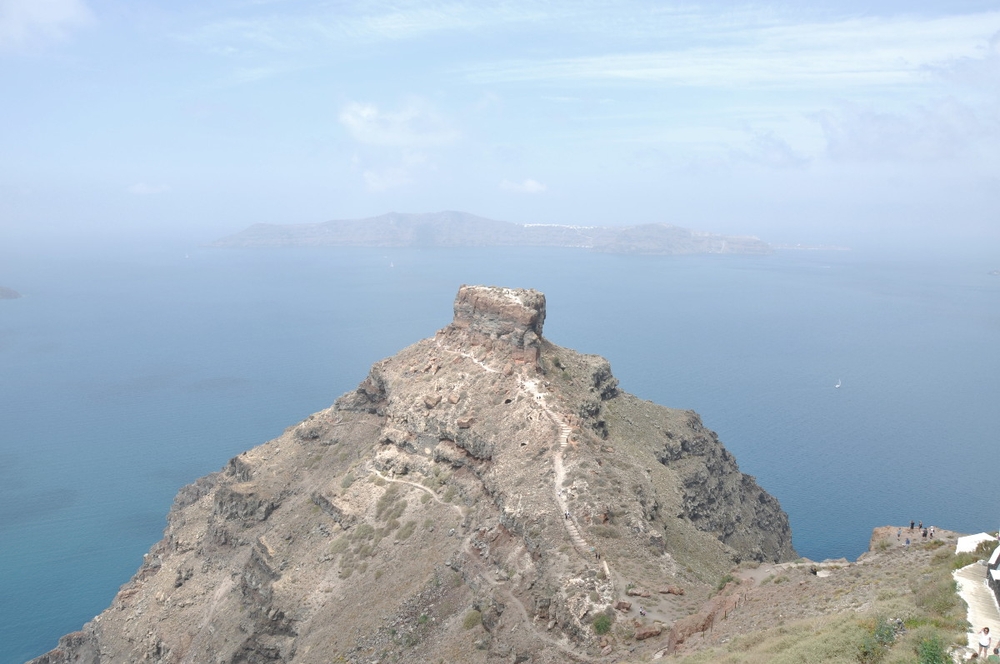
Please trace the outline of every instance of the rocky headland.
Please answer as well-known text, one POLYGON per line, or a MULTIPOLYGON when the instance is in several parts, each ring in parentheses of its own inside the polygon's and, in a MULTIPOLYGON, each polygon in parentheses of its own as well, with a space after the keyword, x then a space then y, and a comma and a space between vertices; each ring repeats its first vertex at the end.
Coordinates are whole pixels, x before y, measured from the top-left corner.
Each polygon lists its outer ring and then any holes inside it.
POLYGON ((379 247, 497 247, 535 246, 583 248, 605 253, 659 255, 716 254, 773 254, 772 246, 755 237, 723 235, 692 230, 667 224, 649 224, 622 226, 571 226, 548 224, 519 224, 493 220, 462 212, 446 211, 436 213, 414 214, 391 213, 365 219, 337 220, 312 224, 256 224, 239 233, 221 239, 209 245, 216 247, 358 246, 379 247))
POLYGON ((17 299, 22 297, 20 293, 8 287, 0 286, 0 300, 7 299, 17 299))
POLYGON ((454 321, 435 335, 375 364, 359 387, 269 442, 233 458, 224 469, 181 489, 170 512, 164 535, 106 610, 34 663, 73 662, 527 662, 614 661, 678 651, 703 639, 717 613, 727 610, 735 565, 752 568, 795 560, 787 516, 774 498, 739 470, 735 460, 694 412, 662 407, 622 392, 607 360, 557 346, 542 336, 547 306, 543 294, 530 291, 465 285, 456 296, 454 321))

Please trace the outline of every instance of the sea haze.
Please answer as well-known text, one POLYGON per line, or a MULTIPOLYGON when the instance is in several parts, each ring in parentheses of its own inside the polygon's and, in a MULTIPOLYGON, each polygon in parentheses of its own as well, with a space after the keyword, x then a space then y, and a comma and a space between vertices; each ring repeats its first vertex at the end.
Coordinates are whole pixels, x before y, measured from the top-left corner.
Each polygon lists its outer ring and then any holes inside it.
POLYGON ((0 606, 0 662, 19 662, 44 652, 106 607, 159 536, 176 489, 323 407, 364 379, 370 365, 446 325, 460 283, 539 288, 549 298, 545 335, 557 344, 608 357, 623 389, 666 406, 693 409, 790 515, 798 553, 811 558, 856 557, 865 550, 872 526, 914 519, 963 532, 998 527, 993 463, 1000 426, 1000 278, 987 274, 994 264, 940 259, 886 261, 850 252, 785 252, 765 257, 635 258, 564 249, 393 250, 376 249, 178 250, 145 253, 94 252, 85 258, 0 255, 3 282, 25 297, 0 303, 0 606))

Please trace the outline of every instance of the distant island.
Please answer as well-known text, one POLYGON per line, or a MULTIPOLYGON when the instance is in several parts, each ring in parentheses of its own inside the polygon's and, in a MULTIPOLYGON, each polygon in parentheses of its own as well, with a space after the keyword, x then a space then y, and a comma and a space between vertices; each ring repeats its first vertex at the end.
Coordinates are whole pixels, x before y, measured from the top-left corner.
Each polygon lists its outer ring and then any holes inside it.
POLYGON ((208 246, 222 248, 329 246, 381 247, 477 247, 526 246, 583 248, 602 253, 648 255, 733 254, 764 255, 774 253, 772 246, 756 237, 724 235, 693 230, 666 224, 647 224, 627 226, 572 226, 548 224, 519 224, 488 219, 464 212, 445 211, 436 213, 391 213, 364 219, 338 220, 312 224, 255 224, 240 232, 213 242, 208 246))
POLYGON ((0 286, 0 300, 5 299, 17 299, 22 297, 20 293, 10 288, 0 286))
POLYGON ((850 247, 848 247, 837 245, 819 245, 797 244, 774 244, 772 248, 779 250, 793 250, 816 251, 851 251, 850 247))

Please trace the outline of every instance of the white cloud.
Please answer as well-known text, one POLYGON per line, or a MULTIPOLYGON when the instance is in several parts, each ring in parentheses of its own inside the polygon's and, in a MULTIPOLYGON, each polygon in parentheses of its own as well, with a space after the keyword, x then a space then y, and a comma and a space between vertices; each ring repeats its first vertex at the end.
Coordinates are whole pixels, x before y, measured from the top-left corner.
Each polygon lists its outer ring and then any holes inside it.
POLYGON ((375 193, 403 187, 419 179, 422 175, 435 170, 435 165, 426 154, 409 150, 393 151, 388 155, 383 154, 365 157, 356 154, 352 158, 352 168, 361 172, 367 191, 375 193))
POLYGON ((63 38, 69 30, 84 25, 94 19, 84 0, 0 0, 0 50, 11 50, 25 46, 40 38, 63 38))
POLYGON ((401 187, 412 182, 412 178, 407 169, 400 167, 391 167, 386 169, 376 170, 364 170, 363 177, 368 191, 373 192, 380 192, 401 187))
POLYGON ((737 159, 777 169, 800 169, 808 165, 809 159, 796 151, 784 140, 770 131, 754 131, 746 148, 733 151, 733 156, 737 159))
POLYGON ((545 185, 533 179, 527 179, 519 183, 510 181, 505 179, 498 186, 503 190, 518 193, 533 194, 542 193, 548 189, 545 185))
POLYGON ((516 23, 536 23, 547 15, 531 3, 503 3, 496 6, 458 2, 380 2, 376 0, 362 3, 337 3, 329 9, 308 8, 297 13, 293 7, 282 7, 282 12, 227 19, 204 25, 179 37, 184 40, 204 45, 214 52, 232 53, 262 49, 277 51, 301 51, 323 46, 346 47, 382 42, 404 41, 447 32, 468 32, 516 23))
POLYGON ((829 156, 834 159, 848 161, 888 161, 899 160, 932 161, 962 157, 980 151, 996 152, 1000 147, 1000 117, 984 118, 971 108, 952 99, 946 99, 930 105, 923 105, 903 111, 892 112, 854 105, 820 114, 816 117, 825 134, 829 156))
POLYGON ((135 195, 151 195, 163 193, 170 191, 170 186, 163 184, 151 185, 142 182, 131 185, 127 190, 128 192, 135 195))
POLYGON ((704 16, 704 37, 695 33, 696 24, 689 25, 684 33, 668 41, 679 44, 675 49, 540 60, 513 60, 469 68, 466 76, 478 83, 533 81, 629 81, 643 84, 660 83, 703 88, 774 88, 919 85, 925 83, 935 69, 965 59, 981 59, 992 51, 990 40, 1000 26, 1000 11, 956 16, 869 18, 807 23, 769 22, 719 29, 717 17, 704 16))
POLYGON ((383 111, 373 104, 353 102, 343 108, 339 116, 339 121, 348 131, 354 139, 364 144, 387 147, 424 148, 452 143, 458 138, 458 132, 453 128, 427 104, 418 100, 413 100, 397 111, 383 111))

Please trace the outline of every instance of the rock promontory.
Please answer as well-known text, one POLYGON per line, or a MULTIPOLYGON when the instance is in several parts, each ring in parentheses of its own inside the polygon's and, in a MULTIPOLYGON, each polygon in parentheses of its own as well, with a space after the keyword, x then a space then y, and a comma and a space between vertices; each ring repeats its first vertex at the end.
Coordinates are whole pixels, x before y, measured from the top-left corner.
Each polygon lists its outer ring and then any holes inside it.
POLYGON ((5 299, 17 299, 21 297, 21 294, 14 290, 8 287, 0 286, 0 300, 5 299))
POLYGON ((232 458, 224 468, 180 490, 163 536, 105 611, 33 662, 37 664, 119 662, 547 662, 589 661, 670 649, 708 629, 699 613, 736 563, 778 563, 795 558, 788 521, 778 502, 739 469, 733 457, 694 412, 661 407, 622 392, 607 360, 560 347, 543 337, 547 300, 538 291, 464 285, 456 295, 454 320, 435 335, 374 364, 362 384, 275 439, 232 458))

